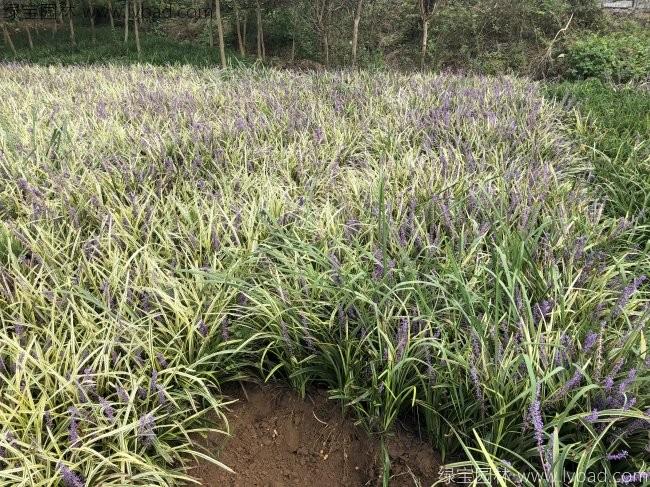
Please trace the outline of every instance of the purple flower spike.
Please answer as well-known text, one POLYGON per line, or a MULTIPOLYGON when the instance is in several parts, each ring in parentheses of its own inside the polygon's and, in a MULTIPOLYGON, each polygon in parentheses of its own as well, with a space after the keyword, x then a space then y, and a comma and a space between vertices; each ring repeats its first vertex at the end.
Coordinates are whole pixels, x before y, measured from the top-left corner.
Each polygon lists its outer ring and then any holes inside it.
POLYGON ((101 406, 102 410, 102 411, 105 416, 109 421, 114 422, 115 420, 115 410, 105 398, 101 397, 99 397, 99 402, 101 406))
POLYGON ((396 351, 396 360, 399 362, 401 359, 408 341, 408 337, 409 323, 406 318, 401 318, 397 337, 398 341, 396 351))
POLYGON ((618 461, 623 460, 627 458, 629 454, 627 450, 622 450, 622 451, 609 454, 606 457, 608 461, 618 461))
POLYGON ((223 341, 228 341, 230 337, 230 318, 231 317, 227 316, 222 320, 221 327, 221 333, 223 341))
POLYGON ((482 388, 478 370, 476 365, 472 365, 470 369, 470 376, 472 380, 474 386, 474 390, 475 396, 480 406, 482 414, 485 414, 486 408, 485 399, 482 388))
POLYGON ((86 483, 85 482, 80 475, 76 474, 63 464, 59 463, 59 467, 60 473, 63 483, 65 487, 85 487, 86 483))
POLYGON ((540 449, 543 444, 544 426, 541 413, 540 391, 541 387, 538 383, 536 395, 534 400, 531 404, 529 410, 529 414, 533 425, 535 438, 538 446, 540 449))
POLYGON ((168 368, 169 365, 167 361, 164 356, 160 353, 157 353, 156 356, 158 362, 161 368, 165 369, 168 368))
POLYGON ((300 326, 303 333, 304 339, 306 346, 307 350, 313 353, 317 352, 314 346, 314 340, 309 331, 308 323, 307 318, 303 315, 301 315, 300 320, 300 326))
POLYGON ((156 438, 155 430, 155 418, 152 413, 147 413, 149 414, 144 415, 139 419, 138 432, 138 438, 142 441, 145 446, 151 446, 156 438))
POLYGON ((591 413, 585 418, 587 422, 591 423, 595 423, 598 420, 600 412, 596 409, 593 409, 591 413))
POLYGON ((157 370, 153 369, 151 374, 150 385, 150 391, 154 393, 157 388, 158 384, 158 374, 157 370))
POLYGON ((385 272, 383 262, 383 253, 379 250, 375 250, 374 255, 375 263, 373 273, 373 280, 379 280, 383 277, 385 272))
POLYGON ((280 321, 280 325, 282 337, 288 349, 290 354, 293 355, 293 349, 286 322, 282 319, 280 321))
POLYGON ((206 338, 208 334, 208 328, 204 320, 200 319, 197 324, 198 331, 200 335, 204 338, 206 338))
POLYGON ((117 388, 117 394, 120 401, 124 403, 128 403, 129 401, 129 396, 125 389, 123 387, 119 386, 117 388))
POLYGON ((22 324, 18 322, 14 324, 14 332, 16 336, 20 339, 22 339, 24 335, 25 331, 25 326, 22 324))
POLYGON ((583 375, 580 370, 576 370, 574 374, 571 379, 570 379, 558 390, 556 399, 554 400, 559 400, 566 396, 570 392, 580 385, 581 381, 582 381, 583 375))
POLYGON ((630 385, 634 382, 637 376, 637 371, 636 369, 632 369, 628 372, 628 376, 620 383, 619 388, 619 392, 621 395, 625 394, 625 393, 630 385))
POLYGON ((78 410, 75 408, 70 408, 68 412, 71 418, 70 422, 69 431, 69 441, 72 447, 76 446, 79 442, 78 421, 78 410))
POLYGON ((160 405, 164 405, 167 401, 167 400, 164 389, 160 384, 157 384, 157 395, 158 401, 160 405))
POLYGON ((545 300, 541 302, 536 304, 535 303, 533 316, 534 318, 534 323, 537 324, 541 319, 546 318, 550 315, 554 308, 555 304, 553 300, 545 300))
POLYGON ((615 363, 610 374, 604 379, 603 384, 605 391, 609 392, 612 388, 614 384, 614 378, 618 373, 624 364, 624 359, 621 358, 615 363))
POLYGON ((583 352, 586 353, 590 351, 594 346, 597 342, 599 338, 598 334, 594 332, 589 332, 585 339, 583 343, 583 352))
POLYGON ((628 303, 631 298, 641 285, 646 281, 646 275, 641 275, 640 277, 636 278, 627 286, 623 289, 614 309, 613 313, 613 317, 616 318, 622 314, 625 307, 628 303))

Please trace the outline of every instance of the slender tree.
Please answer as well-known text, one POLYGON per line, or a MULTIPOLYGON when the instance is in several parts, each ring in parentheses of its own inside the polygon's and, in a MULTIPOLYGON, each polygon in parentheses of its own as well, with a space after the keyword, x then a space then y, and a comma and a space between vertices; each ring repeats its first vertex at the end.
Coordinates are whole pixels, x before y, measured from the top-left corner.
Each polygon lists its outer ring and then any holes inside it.
POLYGON ((33 38, 32 40, 31 30, 29 26, 29 23, 26 22, 25 25, 26 34, 28 39, 28 43, 30 50, 33 50, 34 49, 33 38))
POLYGON ((93 2, 92 0, 88 0, 88 4, 90 21, 92 40, 92 44, 96 44, 95 20, 94 13, 94 9, 93 2))
POLYGON ((70 0, 66 0, 66 9, 68 18, 70 38, 71 44, 76 47, 76 41, 75 32, 72 14, 72 9, 71 2, 70 0))
POLYGON ((420 68, 424 70, 426 59, 428 44, 428 32, 429 26, 437 1, 435 0, 417 0, 419 9, 422 29, 420 60, 420 68))
POLYGON ((244 56, 246 53, 246 47, 247 41, 246 43, 247 38, 248 26, 248 10, 244 10, 243 23, 243 27, 242 37, 244 52, 244 56))
POLYGON ((223 28, 221 12, 220 0, 215 0, 216 19, 218 35, 220 58, 223 69, 227 67, 227 62, 225 52, 225 48, 223 28))
POLYGON ((257 28, 257 56, 259 60, 264 60, 265 56, 264 35, 263 31, 262 18, 261 8, 260 1, 256 0, 256 6, 257 28))
POLYGON ((3 33, 4 42, 10 49, 15 57, 17 53, 8 28, 4 18, 2 15, 4 14, 4 1, 0 0, 0 22, 3 33))
POLYGON ((55 0, 54 7, 55 5, 55 10, 54 21, 52 27, 52 31, 53 37, 58 31, 58 27, 59 23, 63 25, 63 21, 60 2, 59 0, 55 0))
MULTIPOLYGON (((18 23, 23 24, 28 40, 29 50, 33 50, 34 46, 30 26, 30 21, 21 18, 18 9, 18 5, 13 3, 14 13, 14 19, 20 22, 18 23)), ((0 15, 2 15, 2 12, 0 12, 0 15)))
POLYGON ((315 29, 320 39, 325 65, 329 67, 330 61, 330 31, 331 21, 334 9, 334 5, 332 0, 316 0, 313 5, 315 12, 315 29))
POLYGON ((352 45, 352 62, 353 66, 357 66, 357 52, 358 48, 359 26, 360 22, 362 13, 363 5, 363 0, 357 0, 354 18, 353 30, 352 45))
POLYGON ((124 44, 128 44, 129 30, 129 0, 125 0, 124 17, 124 44))
POLYGON ((134 36, 136 44, 136 48, 139 58, 141 54, 141 48, 139 36, 139 30, 138 23, 139 25, 138 16, 138 0, 132 0, 133 10, 133 26, 134 36))
POLYGON ((246 54, 244 39, 242 38, 241 17, 239 6, 236 1, 233 7, 234 7, 236 27, 236 31, 239 51, 241 56, 244 57, 246 54))
POLYGON ((208 23, 208 29, 209 47, 212 48, 214 47, 214 36, 213 32, 214 28, 213 23, 212 12, 210 12, 210 17, 208 23))
POLYGON ((112 2, 111 0, 107 0, 107 4, 108 10, 109 20, 111 28, 114 32, 115 28, 115 24, 114 22, 113 11, 112 2))

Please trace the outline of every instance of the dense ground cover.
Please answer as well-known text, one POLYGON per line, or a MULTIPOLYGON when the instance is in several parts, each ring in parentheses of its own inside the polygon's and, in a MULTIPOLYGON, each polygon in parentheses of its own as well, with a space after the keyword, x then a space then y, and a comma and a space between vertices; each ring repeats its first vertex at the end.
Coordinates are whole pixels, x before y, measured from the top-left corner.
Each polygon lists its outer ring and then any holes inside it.
POLYGON ((287 380, 302 393, 312 383, 324 384, 371 433, 389 434, 398 416, 417 417, 436 449, 504 485, 517 472, 528 473, 522 484, 539 485, 538 475, 580 485, 586 472, 633 483, 646 476, 650 403, 648 341, 650 248, 639 236, 648 230, 640 207, 620 215, 608 211, 614 200, 589 183, 594 169, 569 132, 568 116, 559 105, 543 97, 538 85, 514 78, 338 73, 315 76, 259 71, 222 72, 189 68, 41 68, 7 64, 0 67, 0 218, 0 372, 3 480, 15 485, 75 485, 82 476, 88 485, 168 485, 180 481, 183 461, 194 451, 188 438, 209 408, 220 412, 219 384, 250 375, 287 380))

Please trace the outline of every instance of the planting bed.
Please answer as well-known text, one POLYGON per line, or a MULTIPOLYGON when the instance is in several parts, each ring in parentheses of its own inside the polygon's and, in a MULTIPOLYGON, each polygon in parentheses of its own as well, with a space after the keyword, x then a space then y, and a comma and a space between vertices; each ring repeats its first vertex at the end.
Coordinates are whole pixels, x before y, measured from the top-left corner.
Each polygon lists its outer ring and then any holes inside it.
MULTIPOLYGON (((562 107, 542 97, 539 85, 517 78, 348 72, 306 75, 257 70, 227 71, 151 67, 41 68, 3 63, 0 72, 0 485, 20 486, 186 486, 196 463, 229 463, 241 451, 273 472, 273 481, 285 481, 289 465, 317 468, 321 448, 342 477, 398 484, 429 463, 389 440, 406 420, 425 442, 415 449, 439 452, 443 462, 489 484, 558 485, 589 477, 632 483, 647 479, 650 417, 649 297, 650 247, 642 204, 611 212, 609 197, 621 191, 598 191, 590 162, 580 155, 562 107), (213 439, 229 414, 222 393, 227 384, 249 379, 280 382, 316 402, 316 415, 331 426, 339 441, 317 447, 330 431, 309 414, 310 405, 276 392, 265 403, 277 405, 277 412, 236 406, 233 424, 269 446, 285 446, 288 418, 303 418, 306 456, 285 448, 284 464, 240 437, 207 455, 190 441, 202 432, 213 439), (349 458, 352 471, 341 462, 342 451, 363 448, 370 454, 349 458), (350 420, 376 439, 371 444, 350 427, 350 420), (332 405, 310 392, 316 384, 326 390, 332 405), (333 412, 343 407, 346 421, 333 412)), ((233 463, 241 475, 259 478, 258 464, 233 463)))

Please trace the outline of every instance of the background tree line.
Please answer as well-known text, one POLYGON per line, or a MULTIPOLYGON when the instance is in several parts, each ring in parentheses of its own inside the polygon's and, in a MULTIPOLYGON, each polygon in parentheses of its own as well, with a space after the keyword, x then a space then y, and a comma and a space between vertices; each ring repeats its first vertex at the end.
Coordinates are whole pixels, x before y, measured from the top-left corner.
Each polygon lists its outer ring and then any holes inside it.
MULTIPOLYGON (((555 48, 573 31, 598 30, 604 21, 599 0, 405 0, 183 0, 171 2, 166 0, 42 0, 56 5, 49 29, 66 29, 71 46, 77 44, 76 26, 91 30, 91 43, 95 42, 95 27, 109 27, 123 44, 134 44, 140 54, 142 34, 160 33, 211 46, 223 65, 228 65, 230 56, 276 64, 336 67, 349 66, 436 69, 461 69, 491 73, 513 72, 536 75, 545 74, 556 68, 550 61, 555 48), (196 18, 150 15, 157 10, 164 11, 171 7, 172 13, 183 7, 197 12, 196 18)), ((8 5, 14 6, 13 21, 30 37, 29 24, 14 3, 0 0, 0 6, 7 15, 8 5)), ((6 14, 2 26, 5 45, 13 48, 6 14)))

